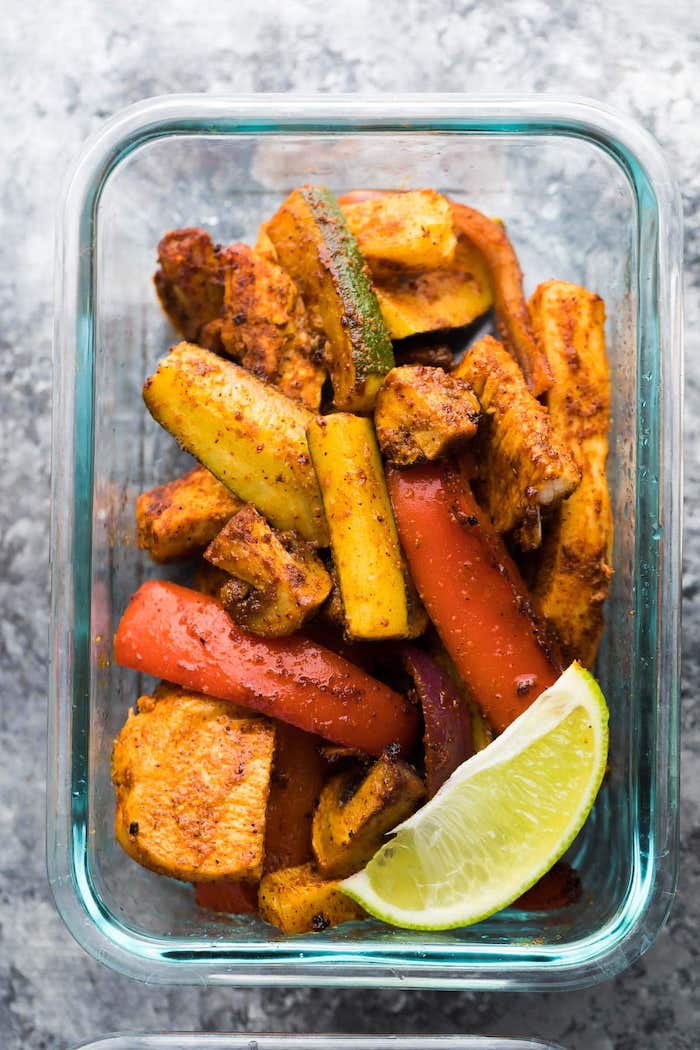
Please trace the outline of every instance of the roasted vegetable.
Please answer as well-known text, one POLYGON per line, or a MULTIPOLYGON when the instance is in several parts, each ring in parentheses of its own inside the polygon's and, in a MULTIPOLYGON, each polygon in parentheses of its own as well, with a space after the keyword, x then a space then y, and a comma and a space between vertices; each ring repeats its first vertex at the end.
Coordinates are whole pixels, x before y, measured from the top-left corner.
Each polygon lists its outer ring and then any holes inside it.
POLYGON ((387 329, 392 339, 401 339, 417 334, 465 326, 486 312, 492 306, 492 297, 486 265, 476 248, 460 236, 453 262, 445 269, 430 270, 422 273, 379 277, 374 279, 374 288, 387 329))
POLYGON ((515 530, 513 537, 523 550, 539 547, 541 540, 540 508, 551 508, 570 495, 580 481, 581 472, 562 437, 556 435, 547 410, 528 390, 520 368, 500 342, 487 335, 472 346, 452 374, 468 381, 478 396, 484 413, 484 423, 480 435, 481 453, 478 458, 482 500, 497 531, 506 533, 515 530))
POLYGON ((312 863, 279 870, 265 876, 261 882, 259 894, 259 911, 261 918, 286 934, 318 932, 345 922, 365 918, 365 912, 338 888, 338 881, 325 879, 317 873, 312 863))
POLYGON ((282 722, 277 722, 275 752, 272 779, 267 809, 264 871, 268 872, 300 865, 312 859, 311 831, 314 809, 322 790, 324 771, 320 750, 324 742, 319 738, 282 722))
POLYGON ((399 533, 419 593, 447 651, 470 688, 475 699, 496 730, 502 731, 546 688, 559 677, 543 634, 530 612, 526 589, 502 542, 473 498, 467 482, 446 466, 432 465, 389 471, 388 482, 399 533))
POLYGON ((195 884, 195 899, 198 906, 211 910, 231 914, 253 914, 257 913, 258 884, 240 881, 221 881, 219 882, 199 883, 195 884))
POLYGON ((279 262, 297 283, 316 331, 322 331, 328 341, 328 362, 336 407, 360 411, 371 410, 379 384, 394 363, 392 347, 356 241, 350 232, 334 197, 323 187, 304 186, 294 191, 266 226, 266 232, 275 249, 279 262))
POLYGON ((462 677, 457 670, 454 663, 442 645, 437 641, 431 646, 430 653, 432 659, 448 677, 457 690, 470 715, 470 729, 474 752, 479 752, 489 745, 494 739, 494 732, 488 721, 473 697, 471 691, 462 677))
POLYGON ((408 252, 400 240, 404 232, 398 224, 395 231, 384 224, 376 231, 367 223, 357 220, 356 227, 361 251, 367 255, 373 278, 373 285, 387 329, 394 340, 417 334, 467 325, 489 309, 492 304, 488 270, 480 252, 465 237, 454 238, 454 226, 451 215, 449 226, 444 226, 443 205, 445 198, 430 191, 391 193, 384 191, 354 191, 338 199, 353 224, 353 215, 361 218, 374 208, 380 215, 386 207, 381 200, 389 200, 388 213, 395 209, 394 201, 406 209, 415 196, 428 205, 433 231, 440 230, 436 250, 430 243, 430 232, 423 234, 416 229, 408 252), (419 270, 391 268, 381 262, 382 250, 387 255, 392 253, 407 260, 409 267, 415 267, 418 257, 423 261, 419 270), (371 257, 372 248, 367 241, 378 241, 375 249, 376 261, 371 257), (381 247, 380 233, 391 249, 381 247))
POLYGON ((219 252, 207 231, 197 228, 184 228, 171 231, 165 234, 158 246, 158 258, 159 268, 154 277, 154 282, 162 307, 175 327, 185 339, 199 343, 206 339, 204 332, 207 325, 219 317, 223 304, 223 277, 219 252))
POLYGON ((221 254, 224 289, 223 303, 219 321, 209 325, 207 331, 211 333, 216 323, 221 349, 255 375, 272 383, 288 396, 305 404, 312 410, 318 410, 325 371, 319 360, 322 349, 318 336, 312 334, 303 302, 293 281, 280 266, 258 254, 245 244, 238 243, 225 248, 221 254))
POLYGON ((336 774, 324 787, 313 819, 312 836, 313 849, 319 871, 327 877, 345 877, 361 869, 378 850, 386 833, 413 813, 425 798, 425 788, 422 781, 407 763, 384 753, 359 783, 355 769, 336 774))
POLYGON ((382 196, 358 201, 341 203, 342 212, 374 276, 387 271, 391 273, 404 270, 417 271, 445 268, 453 262, 456 249, 456 239, 449 202, 433 189, 386 193, 382 196))
POLYGON ((424 741, 426 786, 428 799, 432 798, 442 785, 461 764, 474 754, 471 714, 467 703, 450 677, 427 653, 413 646, 405 646, 402 652, 403 663, 413 682, 422 708, 425 728, 424 741))
POLYGON ((347 635, 355 639, 403 638, 408 635, 408 608, 405 579, 405 568, 389 500, 380 456, 371 423, 368 419, 343 413, 313 419, 307 430, 309 448, 320 486, 331 539, 335 569, 340 589, 347 635))
POLYGON ((390 462, 398 466, 407 466, 447 456, 476 433, 479 417, 479 404, 469 385, 460 379, 447 374, 440 368, 417 365, 405 365, 393 369, 387 376, 377 396, 375 411, 375 425, 379 444, 384 455, 390 462))
POLYGON ((606 470, 610 408, 610 386, 604 334, 605 310, 603 299, 583 288, 562 281, 551 281, 539 286, 530 303, 533 323, 550 362, 555 381, 547 397, 554 435, 570 447, 582 473, 582 482, 570 498, 562 504, 546 535, 534 592, 543 613, 556 628, 567 656, 592 667, 603 628, 602 606, 606 599, 612 575, 611 560, 613 526, 606 470))
POLYGON ((255 634, 272 637, 292 634, 320 608, 330 592, 331 580, 320 559, 310 546, 293 533, 282 533, 272 528, 253 506, 247 504, 238 511, 205 550, 205 559, 249 586, 243 595, 237 595, 233 601, 225 601, 227 610, 239 625, 255 634))
POLYGON ((548 390, 552 382, 552 375, 546 357, 533 332, 522 287, 522 275, 516 255, 502 224, 465 205, 452 202, 453 215, 457 231, 481 253, 487 266, 499 330, 508 348, 518 362, 531 392, 537 397, 548 390))
POLYGON ((155 562, 162 563, 189 557, 199 552, 209 543, 241 505, 239 500, 205 468, 200 465, 183 476, 141 494, 137 499, 136 512, 139 547, 148 551, 155 562))
POLYGON ((408 753, 417 736, 417 711, 406 699, 332 652, 298 635, 285 639, 262 639, 240 631, 217 600, 165 581, 150 580, 134 594, 116 632, 114 650, 116 663, 262 712, 329 740, 377 755, 393 741, 408 753))
POLYGON ((237 365, 199 347, 181 342, 162 359, 156 371, 145 383, 143 394, 147 407, 156 420, 176 437, 182 446, 198 458, 211 472, 243 501, 252 503, 279 529, 296 529, 306 539, 324 546, 328 540, 316 476, 309 460, 305 429, 312 416, 306 409, 237 365))
POLYGON ((112 774, 117 800, 115 824, 116 838, 126 852, 143 866, 177 879, 201 882, 222 879, 258 880, 262 874, 265 819, 274 744, 274 728, 267 719, 240 716, 228 703, 198 694, 173 692, 160 698, 141 697, 136 715, 132 710, 114 745, 112 774))

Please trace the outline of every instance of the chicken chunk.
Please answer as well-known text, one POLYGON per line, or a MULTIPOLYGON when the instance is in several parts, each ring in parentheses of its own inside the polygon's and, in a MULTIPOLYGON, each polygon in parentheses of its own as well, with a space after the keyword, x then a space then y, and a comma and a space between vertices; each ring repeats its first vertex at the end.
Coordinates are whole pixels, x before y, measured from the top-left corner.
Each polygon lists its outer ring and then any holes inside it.
POLYGON ((260 254, 241 242, 225 248, 214 244, 206 231, 194 227, 168 232, 159 244, 159 268, 153 279, 162 305, 174 325, 188 341, 230 356, 256 375, 276 385, 286 394, 317 410, 326 373, 321 363, 323 346, 309 328, 304 305, 292 280, 271 257, 269 252, 260 254))
POLYGON ((287 934, 319 932, 344 922, 364 918, 365 912, 338 888, 338 882, 319 875, 311 863, 296 867, 281 869, 266 875, 261 882, 259 894, 259 911, 261 918, 287 934))
POLYGON ((187 558, 200 551, 218 534, 228 520, 241 506, 241 502, 204 467, 199 466, 182 476, 141 494, 136 503, 137 541, 140 548, 148 550, 154 561, 161 563, 187 558))
POLYGON ((359 784, 355 770, 344 771, 333 777, 323 788, 313 820, 312 843, 319 871, 327 877, 345 877, 359 870, 371 859, 383 843, 384 836, 398 824, 410 816, 425 799, 425 786, 414 770, 406 763, 385 753, 373 766, 359 784))
MULTIPOLYGON (((216 324, 222 350, 260 378, 271 381, 288 396, 301 401, 313 410, 318 410, 325 373, 321 360, 323 348, 319 338, 309 329, 305 307, 294 282, 280 266, 243 244, 234 244, 222 251, 221 260, 224 282, 223 306, 220 320, 216 324)), ((215 326, 210 324, 208 331, 210 340, 215 326)))
POLYGON ((479 416, 479 403, 469 385, 460 378, 447 374, 440 368, 418 365, 404 365, 391 369, 377 395, 375 414, 375 424, 378 440, 383 453, 388 460, 398 466, 407 466, 421 462, 431 461, 447 455, 471 438, 476 433, 479 416))
POLYGON ((543 613, 557 630, 566 654, 590 667, 594 662, 603 626, 603 608, 612 575, 611 560, 613 525, 606 471, 610 409, 610 386, 604 334, 605 310, 603 299, 588 290, 566 282, 552 280, 539 286, 529 303, 534 327, 549 361, 555 381, 548 395, 549 414, 555 437, 570 447, 583 476, 580 486, 561 506, 546 534, 534 592, 543 613))
POLYGON ((167 232, 158 245, 158 259, 159 267, 154 277, 154 283, 163 309, 175 327, 188 341, 209 346, 202 342, 204 328, 221 315, 224 296, 224 284, 219 252, 207 231, 197 228, 183 228, 167 232))
POLYGON ((541 541, 541 507, 551 508, 570 495, 579 483, 581 472, 569 450, 564 436, 556 434, 546 409, 529 391, 520 368, 501 343, 487 335, 471 347, 453 374, 469 382, 477 394, 485 417, 482 431, 483 453, 479 458, 482 498, 495 528, 502 533, 514 532, 514 538, 524 550, 537 548, 541 541))
POLYGON ((235 579, 225 585, 220 595, 233 618, 244 628, 256 634, 273 637, 291 634, 319 609, 330 593, 332 582, 318 555, 306 543, 293 533, 283 533, 273 529, 252 505, 244 505, 206 549, 205 557, 214 565, 231 574, 235 579))
POLYGON ((132 710, 114 745, 111 774, 116 791, 115 834, 120 845, 138 863, 161 874, 185 881, 205 882, 226 879, 256 881, 262 876, 267 798, 269 792, 275 735, 273 724, 264 718, 242 716, 240 710, 227 702, 192 693, 165 688, 158 698, 145 696, 138 701, 138 715, 132 710))

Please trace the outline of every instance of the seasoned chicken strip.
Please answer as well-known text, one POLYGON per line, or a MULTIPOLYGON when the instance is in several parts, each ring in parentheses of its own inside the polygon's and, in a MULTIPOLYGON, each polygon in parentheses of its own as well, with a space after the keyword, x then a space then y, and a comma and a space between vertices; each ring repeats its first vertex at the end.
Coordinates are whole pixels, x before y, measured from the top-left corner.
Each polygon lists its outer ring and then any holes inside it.
POLYGON ((314 411, 319 407, 325 371, 320 362, 323 346, 319 338, 311 333, 304 305, 295 284, 286 272, 273 261, 258 254, 245 244, 239 243, 224 249, 220 254, 224 278, 224 298, 220 321, 208 326, 205 334, 210 344, 216 341, 212 333, 217 330, 222 350, 260 378, 271 381, 288 396, 301 401, 314 411))
POLYGON ((375 411, 375 428, 380 446, 385 457, 396 466, 407 466, 444 457, 469 440, 476 432, 479 419, 479 403, 469 385, 440 368, 421 365, 403 365, 390 370, 378 392, 375 411))
POLYGON ((202 344, 204 326, 219 317, 223 306, 224 286, 219 253, 210 236, 205 230, 197 228, 181 228, 166 233, 158 245, 158 259, 159 267, 154 277, 154 282, 162 307, 174 326, 188 341, 202 344))
POLYGON ((525 551, 537 547, 541 540, 540 508, 553 506, 570 495, 579 482, 581 474, 564 441, 555 434, 546 408, 535 399, 528 389, 520 368, 502 344, 491 336, 486 336, 472 346, 452 374, 467 381, 477 394, 484 413, 483 433, 481 437, 483 453, 479 462, 483 501, 496 529, 503 533, 515 530, 514 538, 525 551))
POLYGON ((204 467, 198 466, 187 474, 141 494, 136 502, 137 540, 139 548, 148 550, 153 560, 160 563, 186 558, 202 550, 219 532, 230 518, 242 505, 241 501, 236 497, 204 467))
POLYGON ((224 248, 214 245, 208 232, 195 227, 168 232, 159 244, 159 266, 154 281, 162 306, 174 325, 189 342, 229 355, 258 377, 273 383, 289 396, 301 401, 313 410, 318 409, 325 372, 320 362, 323 347, 310 330, 304 305, 292 280, 273 260, 240 243, 224 248))
POLYGON ((275 735, 273 724, 264 718, 248 717, 230 703, 164 686, 156 697, 140 697, 137 715, 132 710, 114 745, 111 774, 116 790, 115 834, 120 845, 134 860, 153 871, 185 881, 212 881, 222 879, 259 880, 262 874, 267 796, 269 791, 275 735))
POLYGON ((279 637, 291 634, 300 628, 306 619, 314 615, 330 593, 332 581, 317 553, 296 534, 274 529, 254 507, 248 504, 234 515, 205 551, 205 558, 234 577, 239 586, 233 592, 228 582, 219 595, 233 619, 247 631, 267 637, 279 637))
POLYGON ((534 593, 545 616, 555 626, 567 655, 589 666, 593 665, 604 623, 602 609, 612 576, 611 559, 613 526, 606 470, 610 408, 610 387, 604 335, 605 309, 603 299, 582 287, 562 281, 549 281, 539 286, 530 300, 529 308, 538 337, 547 354, 555 381, 548 395, 549 414, 556 437, 570 447, 583 474, 580 486, 562 505, 547 532, 534 593))

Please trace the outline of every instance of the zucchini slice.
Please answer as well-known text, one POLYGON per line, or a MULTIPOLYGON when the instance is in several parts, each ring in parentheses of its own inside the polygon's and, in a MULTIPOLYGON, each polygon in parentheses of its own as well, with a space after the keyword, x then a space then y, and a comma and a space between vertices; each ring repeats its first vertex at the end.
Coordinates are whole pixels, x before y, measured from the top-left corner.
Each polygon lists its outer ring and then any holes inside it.
POLYGON ((375 434, 370 419, 345 413, 337 413, 312 420, 307 430, 309 449, 322 494, 344 614, 346 632, 349 638, 371 640, 408 637, 409 633, 409 613, 404 573, 404 564, 375 434))
POLYGON ((328 362, 336 407, 356 411, 370 411, 384 375, 394 366, 392 346, 363 256, 335 198, 325 187, 304 186, 293 191, 266 226, 266 234, 281 265, 297 283, 315 328, 324 332, 328 342, 328 362))
POLYGON ((328 545, 328 536, 318 483, 310 460, 305 429, 314 416, 306 408, 237 365, 197 346, 181 342, 162 359, 153 375, 146 380, 143 391, 144 400, 153 417, 240 499, 253 504, 273 525, 282 530, 295 529, 303 538, 321 546, 328 545))
POLYGON ((400 271, 418 272, 446 268, 453 262, 457 243, 449 200, 434 190, 423 189, 387 193, 377 198, 347 202, 340 199, 339 204, 350 229, 356 238, 363 256, 367 261, 375 277, 384 269, 390 274, 400 271))

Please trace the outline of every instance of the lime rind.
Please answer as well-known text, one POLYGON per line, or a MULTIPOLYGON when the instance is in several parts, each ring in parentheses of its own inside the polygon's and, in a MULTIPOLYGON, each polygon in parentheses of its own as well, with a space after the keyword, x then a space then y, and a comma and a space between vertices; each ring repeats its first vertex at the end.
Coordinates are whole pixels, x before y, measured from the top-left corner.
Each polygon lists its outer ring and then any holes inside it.
MULTIPOLYGON (((341 888, 375 917, 399 927, 422 930, 442 930, 467 926, 481 921, 509 905, 543 876, 566 851, 586 820, 598 792, 605 771, 608 748, 608 710, 600 688, 590 673, 575 662, 497 739, 458 768, 431 801, 396 829, 394 838, 379 851, 365 869, 341 883, 341 888), (489 854, 490 840, 499 833, 485 821, 472 838, 459 841, 459 817, 464 811, 452 804, 462 796, 462 805, 468 805, 470 787, 493 780, 496 790, 493 814, 497 815, 496 805, 509 805, 507 776, 518 768, 518 758, 542 750, 546 756, 548 743, 556 742, 558 734, 566 736, 567 720, 591 729, 594 737, 576 765, 571 767, 569 747, 565 756, 555 750, 552 759, 553 775, 560 774, 562 758, 581 779, 581 791, 548 847, 539 854, 535 845, 532 859, 521 871, 513 860, 493 883, 466 885, 461 893, 445 878, 441 884, 453 897, 444 907, 433 903, 410 909, 378 891, 375 885, 391 881, 392 867, 400 882, 407 871, 413 871, 416 883, 425 878, 426 897, 431 895, 430 870, 444 857, 449 864, 451 833, 461 846, 471 848, 477 857, 489 854), (502 766, 504 797, 498 801, 498 779, 487 772, 502 766)), ((522 815, 525 826, 547 816, 545 802, 522 815)), ((548 784, 546 774, 531 787, 539 791, 548 784)), ((518 842, 506 842, 507 827, 502 842, 512 851, 518 842)), ((463 853, 454 866, 455 882, 459 881, 458 867, 463 853)))

